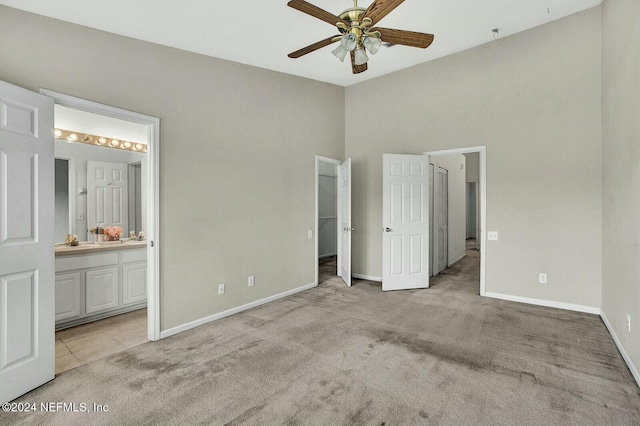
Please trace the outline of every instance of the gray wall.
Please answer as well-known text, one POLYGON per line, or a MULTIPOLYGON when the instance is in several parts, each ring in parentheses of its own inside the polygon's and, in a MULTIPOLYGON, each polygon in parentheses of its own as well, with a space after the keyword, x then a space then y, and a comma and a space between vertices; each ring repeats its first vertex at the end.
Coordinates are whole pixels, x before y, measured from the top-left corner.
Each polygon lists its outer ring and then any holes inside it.
POLYGON ((640 3, 636 0, 605 0, 603 8, 603 81, 603 236, 602 271, 603 278, 602 309, 636 368, 640 367, 640 160, 640 3), (626 314, 631 314, 631 334, 626 329, 626 314))
POLYGON ((315 210, 315 155, 344 158, 344 88, 194 54, 98 31, 0 6, 1 50, 0 79, 36 91, 42 87, 161 118, 160 181, 161 283, 161 330, 169 328, 314 282, 315 249, 313 240, 307 238, 307 229, 313 229, 315 210), (217 296, 218 283, 226 283, 226 295, 217 296), (247 288, 247 276, 256 276, 255 287, 247 288))
POLYGON ((382 153, 417 154, 428 151, 482 145, 487 146, 487 229, 500 232, 500 241, 489 243, 485 254, 487 262, 486 291, 599 308, 601 299, 601 11, 599 7, 479 47, 349 87, 346 91, 346 156, 353 158, 353 225, 358 231, 353 234, 353 273, 380 276, 382 271, 381 225, 382 153), (362 138, 359 123, 361 116, 368 116, 367 138, 362 138), (537 281, 539 272, 548 273, 549 283, 541 286, 537 281))

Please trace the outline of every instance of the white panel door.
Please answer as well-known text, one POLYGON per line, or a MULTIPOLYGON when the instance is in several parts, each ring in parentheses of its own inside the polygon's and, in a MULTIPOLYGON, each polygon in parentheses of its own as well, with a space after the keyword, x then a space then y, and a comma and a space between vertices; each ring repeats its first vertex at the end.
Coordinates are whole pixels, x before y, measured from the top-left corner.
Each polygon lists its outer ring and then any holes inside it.
MULTIPOLYGON (((124 235, 128 235, 129 231, 128 226, 128 168, 128 164, 92 161, 87 161, 87 212, 88 228, 92 228, 99 224, 105 226, 120 226, 124 231, 124 235)), ((90 242, 95 236, 88 232, 87 238, 90 242)))
POLYGON ((383 154, 383 280, 382 287, 383 291, 406 289, 425 288, 429 287, 429 224, 428 175, 429 165, 427 156, 413 155, 383 154))
POLYGON ((0 404, 9 401, 53 379, 55 370, 54 329, 55 325, 54 288, 54 210, 53 99, 0 81, 0 404))
POLYGON ((351 274, 351 234, 353 230, 351 226, 351 159, 348 159, 337 167, 338 183, 337 181, 338 191, 338 222, 339 230, 338 253, 337 259, 338 263, 338 274, 349 287, 352 283, 351 274))

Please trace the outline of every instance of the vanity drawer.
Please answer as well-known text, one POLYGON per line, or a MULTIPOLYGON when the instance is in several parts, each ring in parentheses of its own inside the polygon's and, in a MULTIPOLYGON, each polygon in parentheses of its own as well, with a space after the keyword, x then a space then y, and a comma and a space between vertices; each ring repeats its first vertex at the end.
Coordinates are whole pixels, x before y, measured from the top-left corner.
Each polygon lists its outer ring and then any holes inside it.
POLYGON ((88 255, 68 256, 55 259, 55 271, 60 272, 91 268, 114 265, 118 265, 118 252, 108 252, 110 253, 88 255))
POLYGON ((134 250, 123 250, 123 263, 141 262, 147 260, 147 249, 138 249, 134 250))

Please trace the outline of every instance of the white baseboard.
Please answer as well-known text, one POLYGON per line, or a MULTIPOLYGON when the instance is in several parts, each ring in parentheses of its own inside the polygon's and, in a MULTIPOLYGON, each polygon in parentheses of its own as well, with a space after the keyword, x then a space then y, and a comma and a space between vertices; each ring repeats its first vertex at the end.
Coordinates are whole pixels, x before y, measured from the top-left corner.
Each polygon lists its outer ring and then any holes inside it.
POLYGON ((467 254, 464 254, 457 259, 448 264, 448 267, 450 267, 462 260, 466 255, 467 254))
POLYGON ((581 305, 565 303, 561 302, 517 296, 496 293, 486 292, 485 295, 487 297, 504 300, 529 304, 543 306, 579 312, 600 315, 602 310, 599 308, 581 305))
POLYGON ((600 316, 613 339, 618 349, 627 365, 638 385, 640 386, 640 373, 634 364, 618 337, 613 328, 611 324, 607 318, 604 312, 601 312, 600 316))
POLYGON ((371 276, 367 275, 359 274, 352 274, 352 277, 358 279, 371 281, 380 282, 382 281, 382 277, 371 276))
POLYGON ((297 293, 303 291, 316 287, 318 283, 314 282, 294 289, 252 302, 209 316, 187 323, 160 332, 160 338, 162 339, 197 327, 244 311, 297 293))

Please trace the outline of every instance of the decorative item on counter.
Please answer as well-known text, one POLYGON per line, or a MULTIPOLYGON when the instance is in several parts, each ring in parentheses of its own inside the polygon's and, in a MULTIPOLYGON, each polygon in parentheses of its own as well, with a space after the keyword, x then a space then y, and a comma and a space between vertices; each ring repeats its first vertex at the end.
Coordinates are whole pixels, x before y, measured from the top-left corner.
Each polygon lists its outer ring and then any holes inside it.
POLYGON ((145 238, 144 233, 141 231, 140 231, 137 238, 139 242, 140 241, 143 241, 145 238))
POLYGON ((67 234, 65 242, 65 245, 70 246, 78 246, 79 244, 78 238, 77 235, 75 235, 67 234))
POLYGON ((130 240, 135 240, 137 239, 136 234, 136 232, 134 231, 130 231, 129 236, 130 240))
POLYGON ((90 232, 96 235, 95 242, 103 242, 104 240, 104 228, 99 225, 97 225, 96 228, 92 228, 91 227, 90 232))
POLYGON ((104 233, 106 241, 119 241, 124 231, 123 229, 117 226, 112 226, 104 229, 104 233))

